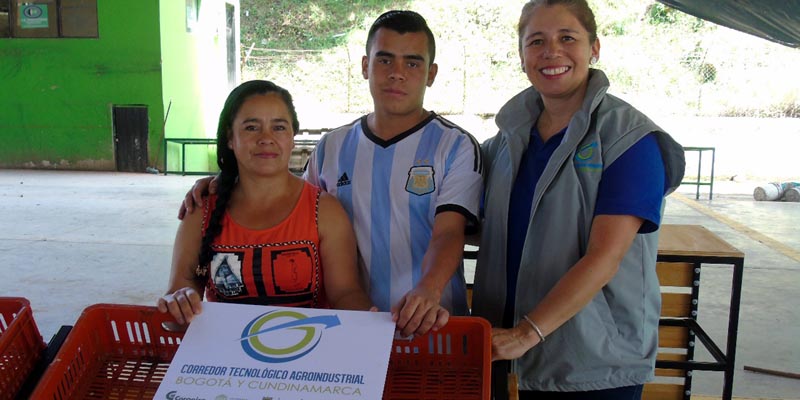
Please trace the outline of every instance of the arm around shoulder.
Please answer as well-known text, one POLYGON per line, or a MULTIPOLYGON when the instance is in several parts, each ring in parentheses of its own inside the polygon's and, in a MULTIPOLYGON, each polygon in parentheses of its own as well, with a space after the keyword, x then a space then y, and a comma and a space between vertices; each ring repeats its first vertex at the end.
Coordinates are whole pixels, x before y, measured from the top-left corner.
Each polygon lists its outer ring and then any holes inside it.
POLYGON ((216 176, 209 176, 198 179, 185 196, 179 210, 178 219, 184 219, 186 215, 194 212, 195 208, 202 206, 204 197, 209 193, 215 193, 219 174, 216 176))

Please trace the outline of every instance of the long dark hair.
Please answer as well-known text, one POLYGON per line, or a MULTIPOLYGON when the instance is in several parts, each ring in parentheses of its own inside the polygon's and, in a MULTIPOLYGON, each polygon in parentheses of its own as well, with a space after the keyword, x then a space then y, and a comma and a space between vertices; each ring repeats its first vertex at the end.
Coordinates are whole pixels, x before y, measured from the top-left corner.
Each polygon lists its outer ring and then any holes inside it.
POLYGON ((222 229, 221 221, 226 210, 239 174, 237 161, 234 151, 227 146, 232 134, 232 124, 242 105, 250 96, 277 93, 282 98, 291 116, 291 122, 294 135, 299 131, 299 123, 291 95, 287 90, 269 81, 259 80, 253 80, 241 84, 230 93, 226 100, 220 115, 217 133, 217 164, 220 170, 218 177, 217 198, 213 211, 210 216, 208 226, 202 239, 198 266, 207 267, 212 257, 211 245, 222 229))

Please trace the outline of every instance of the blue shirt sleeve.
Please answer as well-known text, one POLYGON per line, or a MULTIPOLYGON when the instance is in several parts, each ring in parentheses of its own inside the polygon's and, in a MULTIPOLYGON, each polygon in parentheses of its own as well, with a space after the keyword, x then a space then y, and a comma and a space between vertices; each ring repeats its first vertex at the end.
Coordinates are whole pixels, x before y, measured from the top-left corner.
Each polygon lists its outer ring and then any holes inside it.
POLYGON ((649 134, 641 139, 604 170, 598 190, 598 196, 594 215, 630 215, 639 217, 645 220, 638 233, 649 233, 657 230, 660 223, 662 202, 666 191, 666 174, 660 149, 654 134, 649 134))

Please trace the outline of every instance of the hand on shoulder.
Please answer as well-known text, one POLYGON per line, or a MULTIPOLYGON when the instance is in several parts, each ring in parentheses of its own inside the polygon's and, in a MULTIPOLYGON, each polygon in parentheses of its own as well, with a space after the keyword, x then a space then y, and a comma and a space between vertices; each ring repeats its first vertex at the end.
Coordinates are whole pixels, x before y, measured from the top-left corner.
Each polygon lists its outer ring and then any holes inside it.
POLYGON ((210 194, 216 193, 218 182, 218 176, 209 176, 197 180, 190 190, 188 191, 183 200, 179 209, 178 219, 182 220, 187 214, 193 213, 195 208, 202 207, 203 202, 203 198, 210 194))

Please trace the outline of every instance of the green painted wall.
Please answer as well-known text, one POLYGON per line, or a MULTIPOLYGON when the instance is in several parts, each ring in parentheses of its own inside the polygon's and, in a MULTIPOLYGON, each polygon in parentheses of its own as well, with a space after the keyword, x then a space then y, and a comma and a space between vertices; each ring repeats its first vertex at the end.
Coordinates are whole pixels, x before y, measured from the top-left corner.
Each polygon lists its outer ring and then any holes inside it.
MULTIPOLYGON (((191 32, 187 32, 185 1, 161 0, 161 36, 164 107, 169 110, 165 127, 165 137, 170 138, 215 138, 219 113, 230 89, 227 81, 226 46, 226 2, 234 7, 236 16, 236 45, 233 50, 239 58, 238 22, 239 0, 201 0, 198 18, 191 32)), ((217 171, 215 146, 192 145, 187 147, 186 162, 186 171, 217 171)), ((169 171, 181 170, 181 146, 171 142, 167 149, 169 171)))
MULTIPOLYGON (((172 138, 184 137, 201 138, 207 137, 207 128, 204 122, 202 112, 198 112, 202 93, 198 68, 201 45, 199 27, 195 26, 194 32, 187 32, 185 1, 161 1, 161 38, 163 85, 163 101, 165 109, 169 110, 165 125, 165 137, 172 138)), ((191 147, 187 153, 187 171, 209 170, 209 158, 207 149, 191 147)), ((167 148, 160 150, 168 152, 168 170, 176 171, 181 169, 181 147, 176 144, 169 144, 167 148)))
MULTIPOLYGON (((165 149, 163 137, 215 138, 218 115, 229 89, 226 58, 226 4, 236 9, 236 44, 233 48, 238 67, 239 0, 202 0, 192 31, 187 31, 186 0, 98 0, 99 38, 32 39, 0 38, 0 140, 7 145, 0 146, 0 168, 35 168, 115 170, 112 105, 146 105, 149 118, 148 147, 148 165, 164 171, 164 154, 168 155, 169 171, 180 169, 181 147, 173 144, 165 149)), ((186 166, 188 171, 215 171, 214 146, 187 148, 186 166)))
POLYGON ((98 4, 99 39, 0 39, 0 79, 2 86, 0 97, 0 148, 0 167, 115 170, 111 109, 112 105, 138 104, 147 106, 150 120, 149 133, 149 165, 156 165, 163 132, 164 105, 161 90, 162 84, 159 29, 159 0, 100 0, 98 4))

